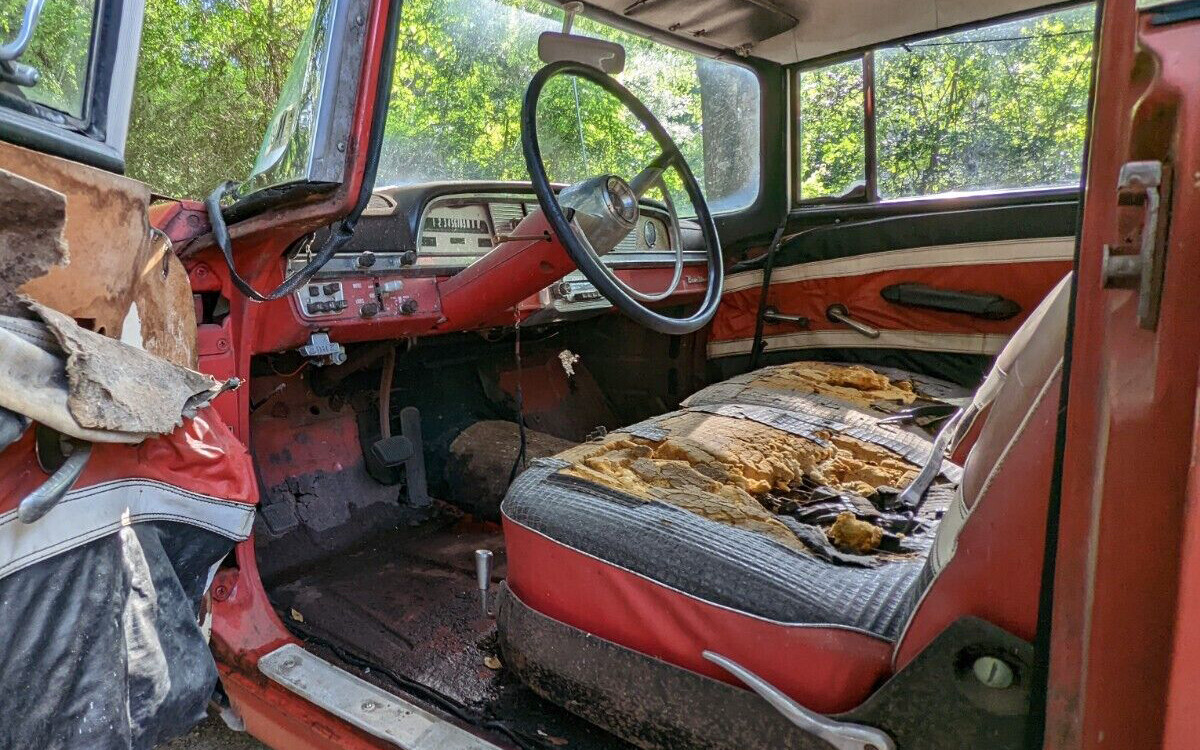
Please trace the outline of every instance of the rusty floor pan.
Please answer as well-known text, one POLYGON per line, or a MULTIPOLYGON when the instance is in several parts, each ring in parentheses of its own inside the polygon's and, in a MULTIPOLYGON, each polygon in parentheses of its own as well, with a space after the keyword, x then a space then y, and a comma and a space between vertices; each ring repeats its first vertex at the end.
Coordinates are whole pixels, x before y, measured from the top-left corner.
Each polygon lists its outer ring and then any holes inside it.
MULTIPOLYGON (((537 697, 498 664, 494 619, 484 616, 474 574, 474 550, 489 549, 494 553, 493 581, 499 582, 505 575, 503 540, 497 525, 460 521, 398 530, 376 537, 358 550, 330 558, 270 587, 270 596, 281 617, 299 633, 308 634, 377 667, 374 674, 358 668, 349 670, 390 690, 397 690, 395 684, 380 677, 380 668, 417 683, 449 699, 484 719, 502 721, 531 747, 597 749, 631 747, 564 710, 537 697)), ((488 737, 499 744, 512 744, 502 738, 488 737)))

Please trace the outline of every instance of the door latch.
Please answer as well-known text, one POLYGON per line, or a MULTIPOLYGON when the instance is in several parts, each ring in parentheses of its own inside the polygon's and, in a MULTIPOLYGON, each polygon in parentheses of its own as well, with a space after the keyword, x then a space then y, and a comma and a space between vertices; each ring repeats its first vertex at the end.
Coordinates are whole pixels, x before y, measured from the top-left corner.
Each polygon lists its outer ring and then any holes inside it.
POLYGON ((1130 161, 1121 168, 1118 187, 1118 208, 1122 230, 1136 230, 1140 217, 1140 232, 1117 245, 1105 245, 1103 251, 1103 283, 1106 288, 1137 289, 1139 293, 1138 304, 1138 321, 1141 328, 1152 331, 1156 328, 1160 309, 1166 248, 1167 204, 1165 187, 1169 185, 1169 168, 1156 161, 1130 161), (1129 209, 1136 209, 1140 216, 1128 217, 1129 209))

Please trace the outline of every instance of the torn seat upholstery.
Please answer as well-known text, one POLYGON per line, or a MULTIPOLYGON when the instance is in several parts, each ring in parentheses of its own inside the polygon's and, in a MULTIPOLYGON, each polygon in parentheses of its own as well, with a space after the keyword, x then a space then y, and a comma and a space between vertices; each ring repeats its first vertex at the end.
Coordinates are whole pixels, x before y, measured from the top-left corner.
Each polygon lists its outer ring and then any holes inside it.
POLYGON ((931 440, 917 428, 880 423, 880 419, 904 406, 935 401, 964 404, 971 395, 944 383, 906 373, 814 363, 775 366, 710 386, 688 399, 680 409, 537 462, 512 485, 503 505, 510 591, 524 605, 571 628, 681 668, 729 682, 731 678, 700 655, 710 649, 744 665, 808 708, 827 713, 851 710, 958 617, 978 615, 1027 640, 1033 636, 1068 297, 1064 283, 1030 324, 1036 329, 1014 338, 1021 350, 1004 357, 1010 375, 990 397, 990 413, 963 468, 946 461, 911 528, 889 547, 837 529, 848 518, 886 526, 887 496, 908 483, 930 456, 931 440), (849 507, 833 522, 797 523, 810 502, 837 497, 849 507))

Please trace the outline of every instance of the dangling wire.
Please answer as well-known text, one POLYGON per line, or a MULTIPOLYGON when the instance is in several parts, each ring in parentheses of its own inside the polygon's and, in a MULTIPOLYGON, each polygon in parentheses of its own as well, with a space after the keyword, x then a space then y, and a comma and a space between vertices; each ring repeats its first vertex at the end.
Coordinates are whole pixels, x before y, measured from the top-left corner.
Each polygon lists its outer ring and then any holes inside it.
POLYGON ((527 438, 523 404, 521 342, 521 322, 519 309, 514 306, 515 340, 514 351, 517 379, 515 394, 519 440, 519 446, 518 453, 510 472, 509 485, 513 482, 520 471, 528 467, 527 454, 527 438))

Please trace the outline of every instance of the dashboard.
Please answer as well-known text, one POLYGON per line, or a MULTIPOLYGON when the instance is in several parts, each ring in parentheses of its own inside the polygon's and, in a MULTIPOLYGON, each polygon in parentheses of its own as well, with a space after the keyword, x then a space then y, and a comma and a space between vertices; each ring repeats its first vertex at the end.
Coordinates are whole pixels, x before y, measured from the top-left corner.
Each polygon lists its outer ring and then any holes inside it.
MULTIPOLYGON (((538 210, 537 200, 527 183, 453 183, 409 186, 376 190, 364 211, 354 236, 311 281, 293 294, 294 310, 306 327, 338 328, 367 321, 409 321, 404 328, 414 333, 439 327, 440 309, 437 281, 451 277, 487 255, 529 214, 538 210)), ((698 228, 682 221, 679 234, 672 230, 665 206, 653 201, 643 201, 637 226, 603 261, 625 281, 648 292, 660 291, 669 283, 677 249, 682 244, 685 268, 678 292, 663 303, 681 302, 704 292, 706 257, 698 228)), ((538 324, 586 317, 608 309, 611 305, 577 270, 517 306, 523 321, 538 324)), ((311 237, 290 252, 284 271, 289 275, 303 267, 324 238, 311 237)), ((360 333, 348 339, 371 338, 360 333)))

